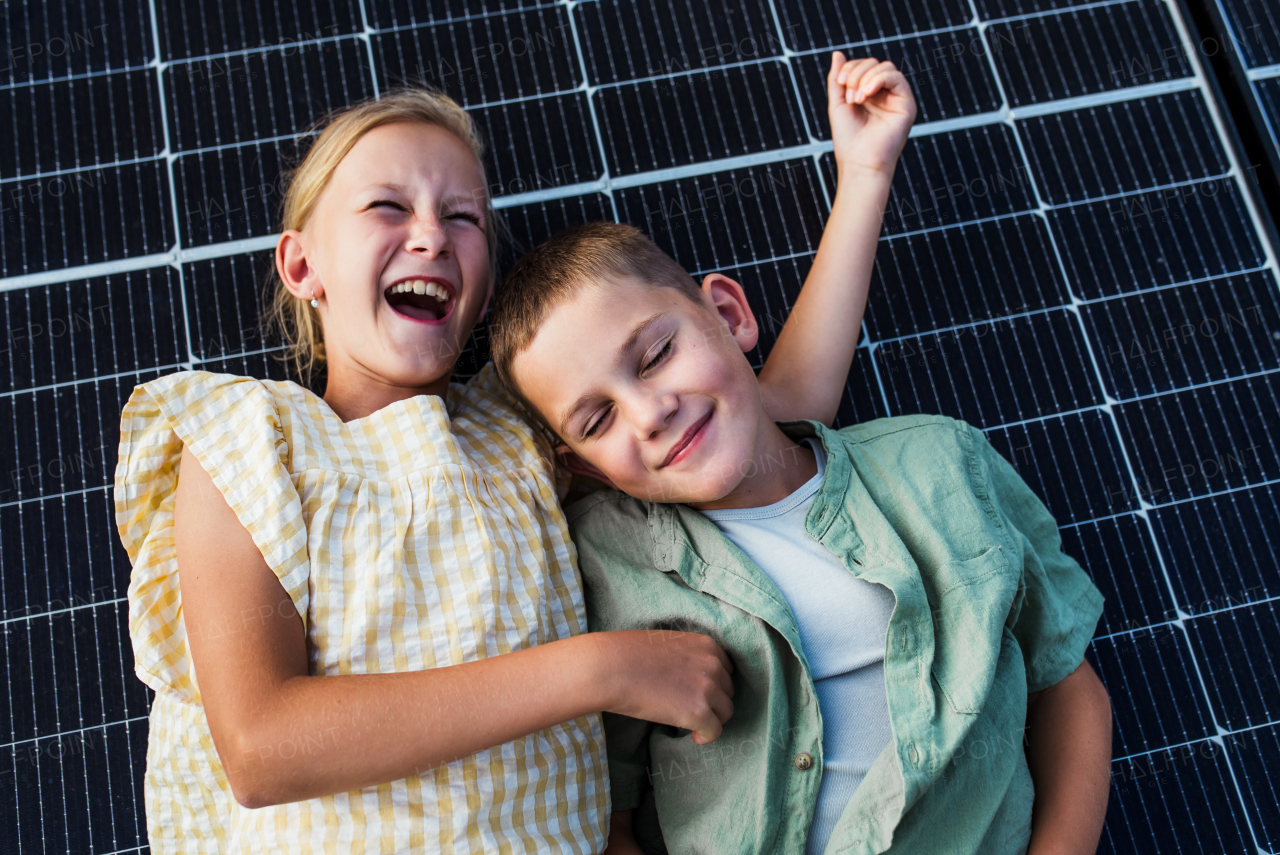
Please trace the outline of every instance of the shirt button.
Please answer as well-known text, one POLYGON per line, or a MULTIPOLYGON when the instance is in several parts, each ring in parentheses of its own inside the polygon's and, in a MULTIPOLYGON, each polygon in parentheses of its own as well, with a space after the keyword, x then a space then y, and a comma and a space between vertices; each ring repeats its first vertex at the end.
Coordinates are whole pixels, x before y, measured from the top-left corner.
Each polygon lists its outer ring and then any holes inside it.
POLYGON ((916 748, 913 744, 909 749, 909 756, 912 763, 914 764, 919 762, 919 755, 916 748))
POLYGON ((810 754, 802 752, 796 755, 794 762, 795 767, 801 771, 805 771, 811 768, 813 764, 813 759, 810 754))

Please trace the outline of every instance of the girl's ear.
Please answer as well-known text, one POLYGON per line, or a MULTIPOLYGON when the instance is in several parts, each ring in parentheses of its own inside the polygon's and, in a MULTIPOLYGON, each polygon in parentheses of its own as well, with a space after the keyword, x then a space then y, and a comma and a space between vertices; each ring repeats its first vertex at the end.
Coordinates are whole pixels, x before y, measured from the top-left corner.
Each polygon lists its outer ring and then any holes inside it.
POLYGON ((287 290, 297 298, 309 301, 320 297, 324 290, 317 271, 308 261, 303 245, 301 232, 294 230, 287 230, 281 234, 276 247, 275 256, 276 269, 287 290))
POLYGON ((618 489, 602 471, 579 456, 565 444, 561 443, 556 447, 555 452, 567 470, 575 474, 591 478, 602 483, 612 489, 618 489))
POLYGON ((719 273, 706 275, 702 281, 701 288, 713 311, 718 314, 722 323, 721 334, 733 339, 745 354, 756 347, 759 337, 759 328, 741 285, 735 281, 719 273))

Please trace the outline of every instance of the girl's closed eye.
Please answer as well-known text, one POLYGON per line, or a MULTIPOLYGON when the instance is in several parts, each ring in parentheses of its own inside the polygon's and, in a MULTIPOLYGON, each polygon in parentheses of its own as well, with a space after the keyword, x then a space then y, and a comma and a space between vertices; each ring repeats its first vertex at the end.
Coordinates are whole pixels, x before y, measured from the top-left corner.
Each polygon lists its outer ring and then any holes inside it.
POLYGON ((481 220, 480 216, 469 211, 456 211, 445 215, 447 219, 458 219, 467 221, 477 226, 481 226, 481 220))

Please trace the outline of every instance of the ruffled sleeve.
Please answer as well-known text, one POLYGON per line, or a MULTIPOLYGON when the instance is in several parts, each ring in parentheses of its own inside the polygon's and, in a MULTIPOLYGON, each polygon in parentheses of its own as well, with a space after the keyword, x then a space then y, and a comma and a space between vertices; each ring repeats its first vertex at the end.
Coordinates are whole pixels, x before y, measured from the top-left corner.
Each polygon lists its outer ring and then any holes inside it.
POLYGON ((177 695, 183 701, 199 704, 199 693, 190 663, 179 588, 174 531, 174 500, 183 446, 188 446, 226 499, 291 598, 305 626, 309 602, 307 532, 301 504, 289 470, 290 449, 282 430, 278 399, 263 383, 249 378, 184 371, 136 387, 122 413, 119 458, 113 486, 117 529, 133 565, 128 593, 130 630, 137 676, 156 691, 177 695))

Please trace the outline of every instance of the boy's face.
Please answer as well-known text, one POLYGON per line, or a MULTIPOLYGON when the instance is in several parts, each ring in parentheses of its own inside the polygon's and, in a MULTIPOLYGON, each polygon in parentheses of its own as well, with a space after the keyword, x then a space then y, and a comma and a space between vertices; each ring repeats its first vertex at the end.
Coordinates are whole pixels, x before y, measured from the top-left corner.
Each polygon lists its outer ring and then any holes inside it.
POLYGON ((673 288, 650 286, 630 280, 587 287, 552 310, 529 347, 513 360, 512 375, 523 393, 571 449, 629 495, 653 501, 697 504, 718 501, 738 487, 761 445, 761 424, 767 422, 756 377, 744 353, 755 346, 758 330, 740 286, 723 276, 711 276, 704 283, 700 303, 673 288))

